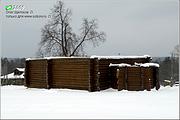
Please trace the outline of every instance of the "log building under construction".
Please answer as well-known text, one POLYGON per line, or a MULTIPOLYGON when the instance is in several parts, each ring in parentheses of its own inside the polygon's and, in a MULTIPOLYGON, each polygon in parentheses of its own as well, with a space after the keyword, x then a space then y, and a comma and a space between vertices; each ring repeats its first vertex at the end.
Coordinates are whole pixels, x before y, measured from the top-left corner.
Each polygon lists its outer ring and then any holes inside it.
POLYGON ((83 90, 87 90, 91 92, 94 91, 98 91, 103 90, 108 88, 112 88, 120 90, 130 90, 134 91, 143 90, 150 90, 155 87, 159 90, 158 69, 158 64, 150 63, 152 57, 145 55, 143 56, 92 56, 88 58, 82 57, 58 57, 36 58, 30 58, 26 59, 25 80, 25 86, 32 88, 48 88, 46 89, 55 88, 63 88, 83 90))

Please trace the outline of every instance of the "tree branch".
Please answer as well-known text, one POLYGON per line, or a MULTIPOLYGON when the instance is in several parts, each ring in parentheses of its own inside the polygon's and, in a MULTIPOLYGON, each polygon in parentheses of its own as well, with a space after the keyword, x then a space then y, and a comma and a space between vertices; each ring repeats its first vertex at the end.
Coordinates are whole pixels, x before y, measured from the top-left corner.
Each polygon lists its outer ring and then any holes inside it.
POLYGON ((86 37, 90 30, 93 26, 92 24, 87 31, 86 31, 84 36, 80 43, 77 45, 72 53, 72 54, 69 55, 72 56, 73 56, 76 51, 81 45, 85 40, 86 37))

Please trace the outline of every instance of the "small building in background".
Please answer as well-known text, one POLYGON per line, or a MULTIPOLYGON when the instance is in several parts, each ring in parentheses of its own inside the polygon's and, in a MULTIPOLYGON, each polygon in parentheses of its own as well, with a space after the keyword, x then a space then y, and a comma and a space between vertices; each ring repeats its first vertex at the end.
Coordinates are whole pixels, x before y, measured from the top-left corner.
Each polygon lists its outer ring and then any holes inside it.
POLYGON ((23 74, 25 70, 25 68, 16 68, 14 71, 14 75, 15 75, 19 76, 23 74))
POLYGON ((15 68, 12 73, 5 75, 1 76, 1 85, 23 85, 24 83, 24 74, 25 68, 15 68))

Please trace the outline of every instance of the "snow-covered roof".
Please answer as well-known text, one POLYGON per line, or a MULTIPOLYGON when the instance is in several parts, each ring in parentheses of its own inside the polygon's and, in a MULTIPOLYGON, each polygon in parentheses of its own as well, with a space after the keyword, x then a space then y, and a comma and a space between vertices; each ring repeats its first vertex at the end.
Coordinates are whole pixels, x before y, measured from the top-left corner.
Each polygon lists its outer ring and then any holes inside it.
POLYGON ((19 71, 24 72, 25 70, 25 68, 15 68, 19 71))
POLYGON ((164 80, 164 82, 172 83, 171 82, 170 80, 164 80))
POLYGON ((19 78, 23 79, 24 77, 24 73, 23 73, 20 75, 14 75, 14 72, 3 76, 1 76, 1 79, 5 78, 8 79, 15 79, 19 78))
MULTIPOLYGON (((51 59, 51 57, 45 57, 43 58, 27 58, 26 61, 33 60, 42 60, 51 59)), ((63 58, 62 56, 61 58, 63 58)))
POLYGON ((42 60, 46 59, 44 60, 57 59, 62 59, 73 58, 77 59, 80 58, 84 58, 84 59, 89 57, 77 57, 71 56, 73 57, 51 57, 37 58, 27 58, 26 61, 33 60, 42 60))
POLYGON ((135 63, 135 65, 143 67, 159 67, 159 64, 155 63, 135 63))
POLYGON ((152 58, 148 55, 138 56, 98 56, 94 55, 89 58, 92 58, 105 59, 129 59, 142 58, 152 58))
POLYGON ((144 67, 159 67, 159 64, 155 63, 135 63, 134 65, 126 64, 127 63, 114 64, 110 63, 109 67, 115 66, 120 67, 139 67, 137 66, 144 67))
POLYGON ((159 67, 159 64, 155 63, 145 63, 140 65, 142 67, 159 67))
MULTIPOLYGON (((93 59, 95 58, 102 59, 128 59, 143 58, 152 58, 148 55, 138 56, 98 56, 94 55, 89 58, 93 59)), ((27 58, 26 61, 31 60, 40 60, 47 59, 45 60, 54 59, 59 59, 74 58, 87 58, 89 57, 81 57, 73 56, 71 57, 51 57, 37 58, 27 58)))
POLYGON ((23 72, 21 75, 18 75, 14 74, 14 72, 11 73, 6 75, 1 76, 1 79, 5 78, 8 79, 13 79, 22 78, 23 79, 24 78, 24 74, 25 68, 16 68, 17 70, 23 72))

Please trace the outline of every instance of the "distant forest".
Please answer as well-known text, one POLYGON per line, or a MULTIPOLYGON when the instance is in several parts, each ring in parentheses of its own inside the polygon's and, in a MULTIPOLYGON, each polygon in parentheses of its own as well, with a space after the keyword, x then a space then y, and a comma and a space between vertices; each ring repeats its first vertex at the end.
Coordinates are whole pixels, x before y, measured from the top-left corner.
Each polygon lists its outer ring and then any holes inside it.
POLYGON ((179 57, 154 57, 153 59, 152 57, 152 62, 158 63, 160 65, 159 72, 159 79, 160 81, 167 80, 171 80, 172 82, 179 81, 179 57))
MULTIPOLYGON (((177 57, 153 57, 152 60, 152 62, 158 63, 160 64, 159 73, 159 77, 160 81, 166 80, 170 80, 175 81, 179 80, 179 58, 177 57)), ((1 58, 1 75, 3 75, 11 73, 16 67, 21 67, 19 68, 25 67, 25 58, 1 58)))
POLYGON ((1 58, 1 75, 5 75, 10 73, 14 71, 15 68, 19 67, 20 68, 24 68, 25 66, 25 58, 1 58))

